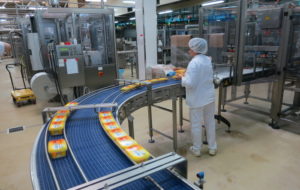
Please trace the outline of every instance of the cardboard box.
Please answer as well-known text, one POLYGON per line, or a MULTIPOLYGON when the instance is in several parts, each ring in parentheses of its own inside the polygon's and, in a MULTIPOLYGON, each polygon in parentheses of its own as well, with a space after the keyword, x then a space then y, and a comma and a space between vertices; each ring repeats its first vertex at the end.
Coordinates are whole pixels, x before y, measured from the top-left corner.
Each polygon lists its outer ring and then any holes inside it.
POLYGON ((188 44, 189 40, 191 39, 191 35, 175 35, 171 36, 171 47, 189 47, 188 44))
POLYGON ((223 48, 224 44, 224 33, 216 33, 214 34, 210 34, 209 37, 209 47, 218 48, 223 48))

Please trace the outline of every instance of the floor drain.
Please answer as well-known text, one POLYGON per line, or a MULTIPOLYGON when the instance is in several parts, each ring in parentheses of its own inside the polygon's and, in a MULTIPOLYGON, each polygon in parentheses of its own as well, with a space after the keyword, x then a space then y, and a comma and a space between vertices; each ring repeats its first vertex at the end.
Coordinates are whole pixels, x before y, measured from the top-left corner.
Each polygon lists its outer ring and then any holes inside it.
POLYGON ((19 127, 9 128, 7 129, 7 133, 12 133, 20 131, 23 131, 24 130, 24 126, 17 126, 19 127))

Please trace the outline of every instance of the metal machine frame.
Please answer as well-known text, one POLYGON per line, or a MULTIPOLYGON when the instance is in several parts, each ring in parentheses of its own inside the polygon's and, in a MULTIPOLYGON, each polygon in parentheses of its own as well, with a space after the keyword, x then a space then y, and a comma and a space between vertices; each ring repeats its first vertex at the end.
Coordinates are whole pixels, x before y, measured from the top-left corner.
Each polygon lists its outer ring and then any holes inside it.
MULTIPOLYGON (((113 9, 77 8, 48 8, 46 9, 37 9, 31 17, 26 19, 20 19, 19 22, 24 35, 28 36, 29 41, 33 36, 29 39, 29 34, 36 34, 37 38, 33 41, 39 41, 33 47, 39 49, 30 51, 28 47, 28 41, 24 40, 25 47, 27 54, 27 60, 26 62, 28 79, 31 80, 32 76, 39 72, 46 72, 54 79, 58 94, 62 97, 70 93, 74 93, 74 97, 78 97, 88 91, 115 84, 118 77, 116 54, 114 15, 113 9), (61 56, 59 46, 67 44, 82 46, 74 51, 66 46, 70 52, 68 56, 61 56), (65 62, 75 58, 79 68, 74 70, 75 72, 66 73, 67 69, 67 65, 72 65, 65 62), (34 59, 29 62, 29 54, 40 54, 33 57, 34 59), (76 73, 77 80, 74 79, 76 73), (34 67, 35 63, 39 65, 34 67), (40 61, 34 60, 39 58, 40 61), (77 83, 71 82, 76 80, 77 83), (67 82, 65 79, 67 75, 67 82)), ((60 98, 62 102, 65 102, 64 98, 60 98)), ((73 97, 68 95, 68 98, 73 97)))
MULTIPOLYGON (((298 32, 300 32, 299 25, 300 25, 299 21, 300 13, 300 7, 294 7, 290 8, 285 6, 283 17, 283 27, 284 29, 282 35, 281 48, 282 52, 280 55, 280 64, 277 66, 276 79, 273 84, 272 99, 271 116, 272 120, 270 126, 274 128, 279 128, 278 122, 281 120, 287 115, 290 110, 292 114, 295 114, 295 111, 300 109, 300 75, 299 58, 294 58, 291 52, 293 52, 293 45, 295 26, 298 25, 298 32), (282 110, 284 90, 289 90, 294 91, 294 99, 293 104, 286 109, 282 110), (292 63, 294 62, 298 63, 295 65, 292 63), (295 87, 290 88, 294 85, 295 87)), ((283 119, 290 122, 294 124, 299 125, 300 124, 290 119, 283 119)), ((298 43, 300 39, 300 36, 298 36, 298 43)))
MULTIPOLYGON (((134 181, 141 178, 145 178, 153 182, 158 189, 164 189, 160 185, 153 181, 149 175, 161 170, 166 169, 172 167, 183 177, 180 177, 181 180, 186 181, 187 180, 183 179, 187 177, 187 160, 179 155, 175 153, 168 153, 145 162, 117 172, 103 177, 72 188, 70 190, 84 189, 88 190, 89 189, 113 189, 134 181)), ((195 189, 199 189, 195 186, 190 184, 189 185, 195 189)), ((178 174, 177 175, 179 178, 178 174)))
MULTIPOLYGON (((288 44, 293 44, 290 40, 291 24, 288 23, 293 11, 297 11, 299 8, 290 7, 290 4, 281 5, 276 7, 252 8, 248 8, 247 1, 240 0, 235 2, 231 2, 224 5, 217 5, 209 7, 202 7, 199 11, 199 18, 200 36, 205 37, 202 26, 203 26, 205 17, 204 12, 205 9, 218 9, 222 8, 235 9, 236 15, 236 32, 234 50, 233 52, 225 52, 228 45, 227 41, 229 33, 225 26, 224 45, 222 55, 223 57, 227 57, 227 63, 215 63, 215 82, 219 84, 219 92, 218 115, 221 115, 221 111, 225 111, 225 104, 240 107, 251 111, 254 109, 247 106, 237 105, 230 102, 245 98, 245 104, 248 104, 248 98, 252 98, 273 103, 272 104, 270 113, 255 109, 256 112, 271 116, 272 120, 271 126, 277 129, 276 123, 277 125, 280 115, 282 105, 287 105, 282 102, 284 85, 287 78, 288 72, 286 72, 287 57, 289 49, 288 44), (260 32, 266 31, 272 33, 272 30, 281 31, 281 38, 277 45, 264 44, 265 42, 261 42, 262 44, 255 44, 259 39, 255 40, 253 39, 252 45, 248 45, 246 39, 247 23, 251 17, 247 18, 247 14, 256 15, 256 20, 263 16, 255 14, 267 14, 264 16, 269 18, 267 21, 263 20, 259 20, 261 28, 259 28, 260 32), (259 83, 268 83, 267 98, 256 97, 252 95, 250 90, 251 84, 257 84, 259 83), (246 62, 245 55, 249 56, 253 55, 253 69, 245 69, 246 62), (237 97, 237 86, 241 85, 245 85, 244 95, 237 97), (231 86, 231 98, 227 100, 227 87, 231 86), (257 58, 257 52, 265 53, 268 57, 257 58), (256 59, 262 62, 262 68, 256 67, 256 59), (277 21, 272 23, 272 19, 277 21), (269 66, 266 68, 263 66, 265 65, 269 66), (274 18, 270 17, 274 14, 274 18), (270 27, 266 25, 270 23, 270 27), (272 58, 275 54, 276 58, 272 58)), ((297 107, 297 101, 299 107, 299 101, 297 97, 299 98, 299 93, 296 93, 293 108, 297 107)), ((299 79, 294 79, 293 84, 299 85, 299 79)), ((297 91, 298 87, 291 89, 297 91)), ((247 35, 250 35, 248 31, 247 35)))

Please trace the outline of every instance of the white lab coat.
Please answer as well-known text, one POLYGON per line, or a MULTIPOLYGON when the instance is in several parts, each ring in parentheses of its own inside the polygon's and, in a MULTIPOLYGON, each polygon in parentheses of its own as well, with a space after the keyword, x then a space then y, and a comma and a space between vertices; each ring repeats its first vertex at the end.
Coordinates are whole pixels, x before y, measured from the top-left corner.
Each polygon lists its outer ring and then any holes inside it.
POLYGON ((214 117, 215 107, 215 93, 213 81, 213 70, 211 60, 206 55, 199 54, 192 59, 189 64, 185 75, 182 79, 182 84, 186 89, 186 102, 190 109, 191 132, 193 143, 193 148, 200 151, 202 144, 202 123, 205 125, 209 149, 217 149, 216 136, 215 134, 216 130, 214 117))
POLYGON ((212 64, 210 58, 204 55, 200 54, 194 57, 190 62, 187 68, 187 69, 186 73, 184 77, 182 77, 182 84, 186 89, 186 102, 189 107, 194 108, 198 108, 213 102, 215 101, 215 93, 213 81, 213 71, 212 64))

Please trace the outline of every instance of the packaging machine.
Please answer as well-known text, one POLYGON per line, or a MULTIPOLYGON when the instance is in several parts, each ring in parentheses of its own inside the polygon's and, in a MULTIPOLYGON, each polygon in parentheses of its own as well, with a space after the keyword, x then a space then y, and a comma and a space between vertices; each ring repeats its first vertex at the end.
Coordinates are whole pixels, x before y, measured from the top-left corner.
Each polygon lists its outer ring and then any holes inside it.
POLYGON ((24 40, 25 46, 29 58, 26 63, 28 77, 31 81, 31 85, 33 90, 39 98, 48 100, 59 94, 62 102, 69 101, 84 94, 85 92, 114 84, 117 77, 117 70, 115 40, 114 17, 114 13, 112 9, 97 9, 55 8, 46 8, 48 9, 36 10, 32 16, 26 19, 20 20, 23 35, 27 36, 27 40, 24 40), (44 86, 41 81, 47 81, 48 86, 44 86))

